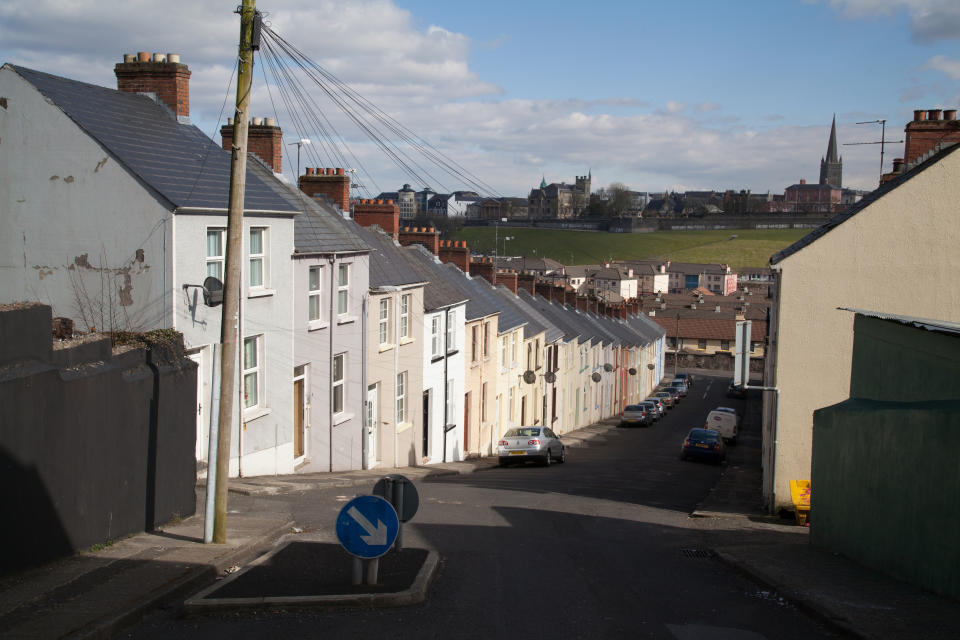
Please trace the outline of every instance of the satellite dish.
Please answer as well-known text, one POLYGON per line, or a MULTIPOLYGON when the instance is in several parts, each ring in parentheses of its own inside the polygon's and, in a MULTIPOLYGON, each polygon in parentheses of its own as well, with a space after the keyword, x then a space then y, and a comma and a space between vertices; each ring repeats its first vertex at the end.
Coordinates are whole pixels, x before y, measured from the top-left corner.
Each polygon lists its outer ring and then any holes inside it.
POLYGON ((611 364, 607 363, 603 365, 604 371, 609 372, 613 371, 613 367, 611 364))
POLYGON ((592 373, 591 378, 594 382, 600 382, 601 380, 601 376, 599 372, 596 372, 592 373))
POLYGON ((536 380, 536 376, 535 372, 531 370, 528 370, 523 373, 522 377, 524 381, 528 384, 533 384, 536 380))
POLYGON ((649 363, 646 365, 649 370, 651 370, 651 371, 655 369, 655 365, 653 363, 649 363))
POLYGON ((549 384, 553 384, 556 380, 556 376, 554 372, 550 371, 546 373, 545 372, 544 377, 545 381, 549 384))
POLYGON ((222 304, 223 300, 223 285, 221 281, 212 276, 208 276, 204 281, 203 286, 204 305, 212 307, 222 304))
POLYGON ((628 369, 628 373, 631 375, 635 375, 637 374, 637 370, 636 369, 631 367, 631 368, 628 369))

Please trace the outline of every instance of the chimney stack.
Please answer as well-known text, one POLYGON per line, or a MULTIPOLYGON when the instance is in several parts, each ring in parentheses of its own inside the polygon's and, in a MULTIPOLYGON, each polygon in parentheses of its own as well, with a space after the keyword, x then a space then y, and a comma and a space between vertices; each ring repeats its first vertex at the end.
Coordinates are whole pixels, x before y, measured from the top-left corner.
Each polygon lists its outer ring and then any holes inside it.
POLYGON ((330 168, 313 168, 307 167, 305 175, 298 177, 298 185, 301 191, 313 198, 326 197, 344 212, 350 211, 350 179, 342 167, 335 170, 330 168))
POLYGON ((117 87, 119 91, 137 94, 146 93, 155 95, 157 100, 165 104, 180 118, 189 119, 189 80, 191 73, 187 65, 180 63, 179 54, 167 54, 140 52, 136 56, 124 53, 123 62, 115 64, 115 74, 117 78, 117 87))
MULTIPOLYGON (((276 126, 275 119, 271 117, 259 118, 252 118, 248 131, 248 150, 256 155, 273 169, 274 173, 282 173, 282 131, 280 127, 276 126)), ((230 152, 233 143, 234 131, 234 126, 233 118, 228 118, 228 124, 221 127, 222 148, 230 152)))

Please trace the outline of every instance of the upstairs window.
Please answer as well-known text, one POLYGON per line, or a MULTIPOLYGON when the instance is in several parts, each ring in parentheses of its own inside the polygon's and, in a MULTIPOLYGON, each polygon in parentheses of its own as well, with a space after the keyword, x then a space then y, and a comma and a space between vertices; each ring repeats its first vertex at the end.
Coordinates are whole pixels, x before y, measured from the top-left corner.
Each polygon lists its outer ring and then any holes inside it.
POLYGON ((410 338, 409 317, 411 294, 405 294, 401 296, 400 305, 400 315, 399 319, 400 323, 400 339, 410 338))
POLYGON ((249 237, 249 286, 252 288, 265 288, 267 273, 266 246, 266 228, 260 227, 251 227, 249 237))
POLYGON ((389 333, 390 299, 381 299, 379 302, 378 329, 379 343, 381 345, 385 345, 389 343, 389 333))
POLYGON ((442 355, 442 344, 441 321, 440 316, 433 316, 431 323, 431 355, 434 357, 438 357, 442 355))
POLYGON ((211 228, 207 229, 206 258, 206 275, 209 277, 214 277, 223 282, 224 278, 224 256, 225 238, 226 230, 222 228, 211 228))
POLYGON ((322 274, 322 266, 311 266, 309 269, 308 296, 308 320, 313 321, 320 320, 321 306, 320 296, 321 292, 322 274))
POLYGON ((338 297, 337 310, 338 315, 343 316, 349 312, 349 279, 350 275, 349 264, 340 264, 338 268, 338 289, 337 293, 338 297))

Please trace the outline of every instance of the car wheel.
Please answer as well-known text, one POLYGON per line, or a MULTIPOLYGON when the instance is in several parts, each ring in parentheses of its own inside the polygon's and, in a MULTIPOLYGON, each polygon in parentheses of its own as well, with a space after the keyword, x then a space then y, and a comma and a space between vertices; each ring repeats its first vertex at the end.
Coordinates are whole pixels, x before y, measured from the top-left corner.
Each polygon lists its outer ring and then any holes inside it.
POLYGON ((559 463, 565 463, 565 447, 561 446, 560 456, 557 461, 559 463))
POLYGON ((552 457, 551 453, 549 449, 547 449, 546 455, 543 462, 543 465, 547 467, 551 466, 552 462, 552 457))

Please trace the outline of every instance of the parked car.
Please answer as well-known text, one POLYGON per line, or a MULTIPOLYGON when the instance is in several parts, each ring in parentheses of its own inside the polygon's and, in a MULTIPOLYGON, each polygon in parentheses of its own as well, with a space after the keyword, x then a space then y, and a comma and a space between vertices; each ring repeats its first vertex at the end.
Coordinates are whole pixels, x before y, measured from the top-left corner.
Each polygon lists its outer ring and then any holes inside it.
POLYGON ((653 416, 647 410, 646 406, 638 404, 626 406, 621 416, 619 426, 623 427, 630 426, 647 426, 652 422, 653 416))
POLYGON ((718 410, 714 410, 708 413, 705 422, 705 428, 714 430, 721 434, 722 438, 726 441, 735 444, 738 436, 739 419, 736 415, 727 411, 718 410))
POLYGON ((678 389, 680 397, 686 397, 688 393, 688 388, 687 383, 680 379, 676 379, 672 381, 670 386, 678 389))
POLYGON ((661 397, 651 396, 646 399, 645 402, 649 402, 655 405, 657 409, 659 416, 657 417, 664 417, 667 408, 661 397))
POLYGON ((662 387, 662 391, 672 394, 674 402, 674 404, 678 404, 681 398, 681 391, 680 387, 668 386, 662 387))
POLYGON ((684 373, 676 373, 674 376, 675 379, 682 379, 686 381, 688 387, 692 388, 694 385, 694 377, 692 374, 684 373))
POLYGON ((680 455, 681 461, 690 458, 696 458, 710 460, 718 464, 725 459, 726 451, 723 440, 719 433, 713 430, 704 428, 692 428, 683 441, 680 455))
POLYGON ((659 398, 664 405, 669 409, 673 407, 674 403, 674 396, 672 393, 665 391, 659 391, 654 394, 654 397, 659 398))
POLYGON ((658 420, 662 417, 662 413, 658 404, 650 400, 646 400, 638 403, 640 405, 646 407, 648 412, 651 417, 651 422, 654 422, 658 420))
POLYGON ((746 390, 743 385, 737 385, 732 378, 728 387, 727 393, 727 397, 740 398, 746 398, 746 390))
POLYGON ((727 407, 719 406, 714 409, 714 411, 724 411, 730 413, 736 417, 738 425, 740 420, 740 416, 736 410, 731 407, 727 407))
POLYGON ((538 426, 524 426, 508 430, 498 444, 498 462, 501 467, 511 463, 524 463, 532 460, 548 466, 553 462, 565 463, 565 448, 559 437, 550 428, 538 426))

